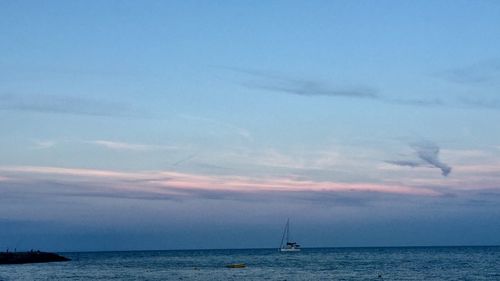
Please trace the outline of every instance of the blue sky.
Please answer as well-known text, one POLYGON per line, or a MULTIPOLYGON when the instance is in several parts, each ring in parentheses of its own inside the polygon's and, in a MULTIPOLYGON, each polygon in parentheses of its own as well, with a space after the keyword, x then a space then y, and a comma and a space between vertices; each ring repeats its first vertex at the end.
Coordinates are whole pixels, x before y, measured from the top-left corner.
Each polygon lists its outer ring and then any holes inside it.
POLYGON ((257 247, 275 247, 287 217, 292 219, 295 236, 305 246, 337 246, 499 244, 500 190, 500 131, 496 129, 500 118, 500 32, 500 5, 495 1, 167 1, 1 1, 0 12, 0 176, 0 247, 41 248, 52 250, 101 250, 257 247))

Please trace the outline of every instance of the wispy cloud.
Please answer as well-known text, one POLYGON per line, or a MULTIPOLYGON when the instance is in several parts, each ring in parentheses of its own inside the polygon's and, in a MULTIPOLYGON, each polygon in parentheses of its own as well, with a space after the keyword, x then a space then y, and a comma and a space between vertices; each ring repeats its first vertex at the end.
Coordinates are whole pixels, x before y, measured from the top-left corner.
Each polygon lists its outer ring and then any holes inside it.
POLYGON ((451 172, 452 168, 448 165, 440 161, 439 157, 439 153, 440 149, 437 145, 431 142, 427 141, 428 142, 422 142, 411 145, 415 152, 419 160, 392 160, 385 162, 394 165, 412 167, 412 168, 417 167, 425 166, 430 167, 434 167, 440 169, 443 176, 448 176, 451 172))
POLYGON ((181 164, 191 160, 192 159, 196 157, 199 153, 194 153, 190 155, 188 155, 188 156, 181 159, 177 161, 172 164, 173 167, 181 165, 181 164))
POLYGON ((124 150, 141 151, 164 150, 174 150, 179 148, 176 146, 157 145, 145 144, 140 144, 124 142, 105 140, 95 140, 91 141, 85 141, 88 143, 99 146, 114 150, 124 150))
POLYGON ((63 143, 89 144, 113 150, 146 151, 173 150, 178 150, 181 148, 179 146, 167 145, 163 145, 145 144, 125 142, 121 141, 107 140, 89 140, 91 141, 65 139, 56 141, 54 140, 33 141, 32 149, 47 149, 52 148, 63 143))
POLYGON ((49 140, 44 140, 46 141, 34 141, 33 149, 46 149, 54 147, 57 143, 57 142, 49 140))
POLYGON ((375 99, 379 98, 376 90, 368 87, 358 86, 333 86, 321 81, 306 79, 296 79, 269 72, 242 69, 238 68, 225 68, 225 69, 241 73, 243 73, 258 79, 241 83, 245 87, 252 89, 271 91, 303 96, 322 96, 339 97, 356 98, 375 99))
POLYGON ((430 99, 403 99, 386 96, 379 93, 375 88, 364 85, 333 85, 323 81, 311 79, 292 78, 274 73, 270 72, 261 71, 227 67, 221 67, 224 69, 243 74, 255 78, 241 83, 244 87, 255 90, 261 90, 310 97, 320 96, 342 98, 363 99, 376 101, 386 103, 413 106, 421 106, 425 107, 434 106, 445 106, 446 102, 438 98, 430 99))
POLYGON ((230 124, 226 122, 222 122, 214 119, 203 117, 186 114, 180 114, 179 117, 186 120, 194 121, 209 124, 214 126, 215 127, 222 128, 242 138, 250 141, 253 140, 251 134, 247 129, 243 128, 230 124))
MULTIPOLYGON (((247 76, 248 80, 238 83, 249 89, 266 91, 310 97, 322 96, 336 98, 341 98, 362 99, 397 105, 425 107, 462 107, 484 109, 500 109, 500 100, 492 98, 488 99, 479 97, 472 98, 468 97, 451 96, 440 98, 399 98, 385 95, 372 88, 365 85, 333 85, 321 80, 294 78, 270 72, 227 67, 221 67, 224 69, 243 74, 247 76)), ((493 59, 486 61, 480 62, 474 65, 441 73, 437 75, 451 81, 463 83, 479 84, 482 82, 500 81, 500 59, 493 59)))
POLYGON ((418 106, 428 107, 433 106, 443 106, 447 105, 446 102, 441 99, 437 98, 431 99, 401 99, 389 98, 385 97, 380 99, 384 101, 390 103, 403 105, 418 106))
POLYGON ((459 98, 460 103, 467 107, 475 108, 494 109, 499 109, 500 107, 500 100, 496 99, 478 98, 471 98, 461 97, 463 98, 459 98))
POLYGON ((239 194, 239 196, 252 195, 270 192, 275 192, 284 195, 290 192, 307 192, 311 193, 320 192, 324 193, 349 192, 372 192, 376 193, 423 196, 436 196, 440 194, 432 189, 407 186, 395 183, 368 183, 364 182, 348 183, 343 182, 304 180, 293 178, 274 177, 256 178, 251 178, 240 176, 224 176, 204 175, 164 171, 121 172, 117 171, 66 168, 50 167, 17 166, 9 167, 0 167, 0 173, 18 182, 26 184, 51 181, 67 185, 76 185, 89 188, 93 193, 101 191, 108 195, 111 189, 118 193, 126 192, 127 194, 136 193, 154 195, 184 198, 195 197, 200 195, 207 196, 211 194, 225 194, 229 196, 239 194))
POLYGON ((500 109, 500 101, 496 96, 495 92, 491 86, 496 87, 499 82, 500 84, 500 59, 496 58, 482 60, 472 64, 447 70, 436 74, 435 75, 447 81, 460 84, 463 86, 466 85, 469 87, 469 93, 475 93, 464 96, 459 96, 454 99, 455 103, 459 106, 468 108, 489 109, 500 109))
POLYGON ((341 87, 335 88, 323 82, 308 80, 285 79, 284 78, 277 80, 260 81, 246 82, 241 84, 252 89, 257 89, 291 94, 303 96, 326 96, 337 97, 360 98, 367 98, 372 99, 379 98, 375 90, 366 88, 355 88, 341 87))
POLYGON ((384 162, 399 166, 404 166, 411 167, 413 168, 422 166, 422 162, 418 161, 406 160, 389 160, 384 162))
POLYGON ((500 81, 500 59, 496 58, 492 58, 494 59, 483 60, 473 64, 466 66, 454 68, 444 72, 440 74, 440 76, 451 82, 466 84, 476 84, 489 82, 496 81, 500 81))
POLYGON ((129 105, 121 103, 87 98, 53 95, 30 95, 0 94, 0 110, 10 110, 27 111, 47 113, 70 114, 81 115, 104 116, 135 116, 136 114, 134 110, 129 105))

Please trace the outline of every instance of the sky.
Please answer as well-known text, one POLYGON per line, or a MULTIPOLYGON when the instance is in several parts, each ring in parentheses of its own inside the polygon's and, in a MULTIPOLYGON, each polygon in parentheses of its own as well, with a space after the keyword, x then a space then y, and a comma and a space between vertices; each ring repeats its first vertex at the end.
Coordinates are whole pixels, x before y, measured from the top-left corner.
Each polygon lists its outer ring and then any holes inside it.
POLYGON ((0 249, 38 249, 60 251, 238 248, 278 247, 285 222, 290 217, 292 238, 305 247, 456 245, 500 245, 500 65, 500 3, 496 1, 66 1, 5 1, 0 3, 0 249))

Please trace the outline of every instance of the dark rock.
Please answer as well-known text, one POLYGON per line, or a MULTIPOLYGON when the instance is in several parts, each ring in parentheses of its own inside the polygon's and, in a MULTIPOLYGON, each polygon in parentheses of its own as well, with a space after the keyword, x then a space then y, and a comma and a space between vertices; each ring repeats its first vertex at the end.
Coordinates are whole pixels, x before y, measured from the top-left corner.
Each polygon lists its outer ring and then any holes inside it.
POLYGON ((66 261, 71 260, 67 258, 54 253, 35 251, 31 251, 29 252, 4 252, 0 253, 0 264, 15 264, 36 263, 55 262, 66 261))

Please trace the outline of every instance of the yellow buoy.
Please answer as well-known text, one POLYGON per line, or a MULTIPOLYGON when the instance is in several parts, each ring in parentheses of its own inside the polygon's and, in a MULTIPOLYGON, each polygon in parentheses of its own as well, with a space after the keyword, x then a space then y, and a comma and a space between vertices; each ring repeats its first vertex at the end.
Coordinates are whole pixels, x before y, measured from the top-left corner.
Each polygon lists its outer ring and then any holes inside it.
POLYGON ((225 266, 228 268, 244 268, 247 266, 243 263, 238 263, 236 264, 231 264, 225 266))

